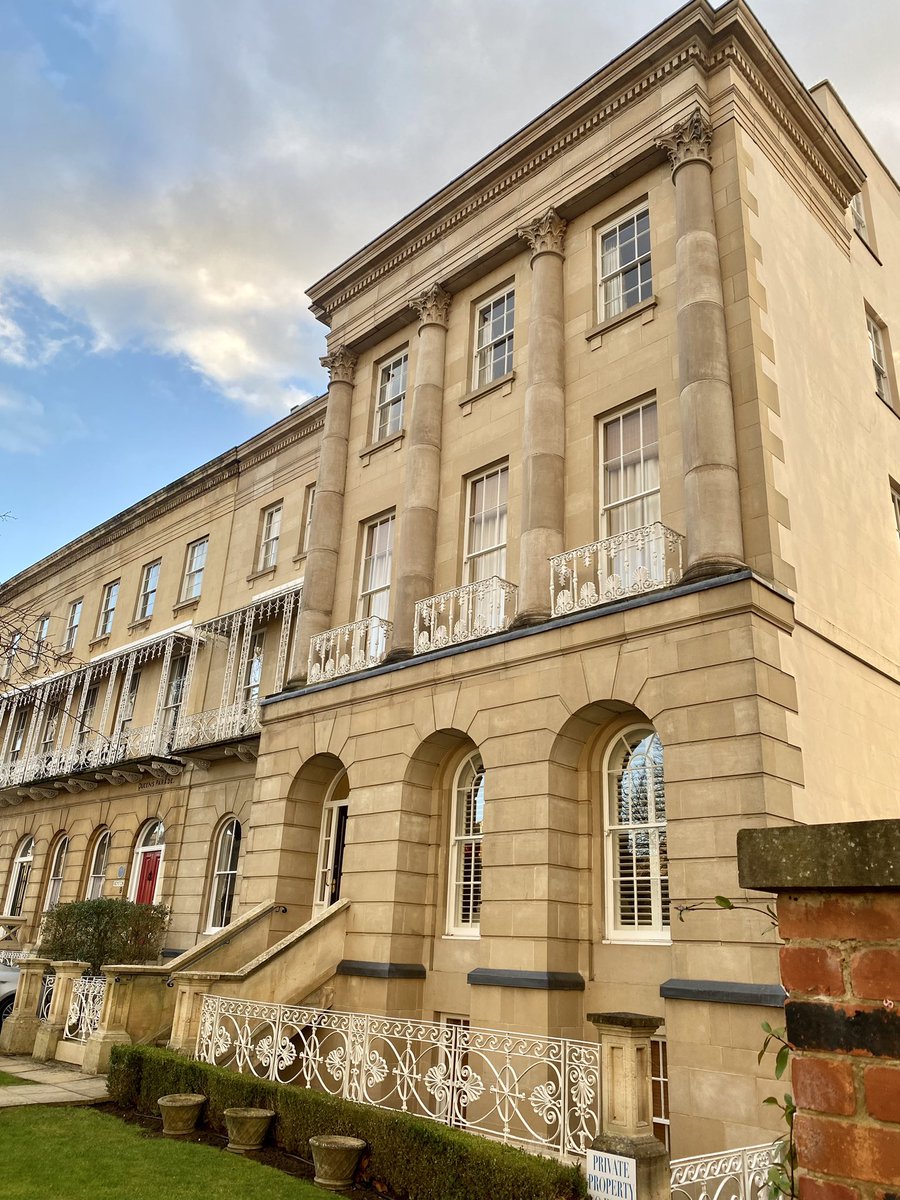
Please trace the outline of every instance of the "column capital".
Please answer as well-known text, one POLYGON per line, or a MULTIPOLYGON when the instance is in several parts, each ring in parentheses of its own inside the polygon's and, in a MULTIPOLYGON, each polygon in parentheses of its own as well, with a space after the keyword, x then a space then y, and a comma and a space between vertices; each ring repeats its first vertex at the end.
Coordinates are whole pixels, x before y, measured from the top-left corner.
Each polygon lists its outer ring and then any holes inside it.
POLYGON ((329 371, 330 383, 340 382, 353 383, 358 356, 343 345, 338 347, 331 353, 320 358, 321 365, 329 371))
POLYGON ((564 243, 567 224, 552 206, 545 214, 527 225, 517 229, 516 234, 524 240, 532 251, 532 262, 539 254, 552 253, 562 257, 564 253, 564 243))
POLYGON ((672 165, 673 180, 680 166, 690 162, 698 161, 712 167, 710 146, 713 129, 712 124, 698 106, 688 118, 676 124, 668 135, 658 139, 656 143, 658 147, 666 150, 672 165))
POLYGON ((410 305, 418 314, 420 321, 420 330, 424 325, 435 324, 447 327, 450 306, 452 301, 452 296, 441 287, 439 283, 434 283, 410 300, 410 305))

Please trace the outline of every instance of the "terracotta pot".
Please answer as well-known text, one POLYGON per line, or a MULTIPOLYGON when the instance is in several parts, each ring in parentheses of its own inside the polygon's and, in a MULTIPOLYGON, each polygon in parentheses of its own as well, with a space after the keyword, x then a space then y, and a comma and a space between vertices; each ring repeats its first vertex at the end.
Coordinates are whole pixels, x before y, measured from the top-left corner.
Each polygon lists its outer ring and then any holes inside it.
POLYGON ((274 1115, 274 1111, 254 1108, 226 1108, 224 1112, 229 1139, 226 1150, 241 1154, 261 1148, 274 1115))
POLYGON ((207 1098, 199 1094, 172 1094, 159 1098, 157 1103, 162 1116, 164 1136, 182 1136, 193 1131, 196 1126, 203 1106, 207 1098))
POLYGON ((349 1188, 352 1184, 362 1154, 366 1146, 366 1142, 359 1138, 336 1135, 314 1135, 309 1142, 315 1166, 315 1175, 314 1182, 325 1189, 335 1191, 349 1188))

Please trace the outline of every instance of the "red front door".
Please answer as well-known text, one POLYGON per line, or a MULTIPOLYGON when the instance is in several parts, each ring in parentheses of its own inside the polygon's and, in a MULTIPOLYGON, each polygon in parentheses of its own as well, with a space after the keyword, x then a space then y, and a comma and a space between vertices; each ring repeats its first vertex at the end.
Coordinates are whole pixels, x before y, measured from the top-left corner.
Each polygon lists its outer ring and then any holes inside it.
POLYGON ((140 854, 138 882, 135 897, 136 904, 152 904, 154 900, 161 859, 161 850, 153 850, 140 854))

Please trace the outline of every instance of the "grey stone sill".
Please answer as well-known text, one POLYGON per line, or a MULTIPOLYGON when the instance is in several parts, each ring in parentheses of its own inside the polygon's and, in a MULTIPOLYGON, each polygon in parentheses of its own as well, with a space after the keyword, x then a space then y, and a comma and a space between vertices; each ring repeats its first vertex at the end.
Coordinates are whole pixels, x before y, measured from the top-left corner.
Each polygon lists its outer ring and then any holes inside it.
POLYGON ((469 392, 460 399, 459 404, 460 408, 464 409, 464 415, 468 414, 473 403, 487 395, 507 386, 511 387, 516 378, 516 372, 512 371, 497 379, 492 380, 469 392))
POLYGON ((305 561, 308 555, 308 551, 304 551, 294 556, 291 561, 295 566, 305 561))
POLYGON ((358 454, 364 466, 367 466, 372 455, 383 449, 393 446, 395 450, 399 450, 405 435, 405 428, 401 428, 397 433, 369 444, 358 454))
POLYGON ((277 563, 271 567, 253 572, 246 577, 247 584, 252 584, 259 579, 264 578, 274 578, 277 568, 277 563))
POLYGON ((200 596, 180 602, 173 606, 172 612, 174 616, 185 611, 193 611, 199 606, 200 600, 200 596))
POLYGON ((782 1008, 786 994, 781 984, 752 984, 728 981, 675 979, 665 980, 660 986, 660 996, 665 999, 712 1003, 720 1003, 782 1008))
POLYGON ((737 840, 739 875, 742 888, 772 892, 808 890, 859 890, 900 889, 900 819, 876 820, 739 830, 737 840))
POLYGON ((598 324, 586 332, 584 339, 590 343, 597 343, 590 348, 594 349, 602 343, 602 335, 640 315, 642 316, 642 323, 647 323, 654 318, 654 310, 658 303, 657 298, 654 294, 649 298, 598 324))

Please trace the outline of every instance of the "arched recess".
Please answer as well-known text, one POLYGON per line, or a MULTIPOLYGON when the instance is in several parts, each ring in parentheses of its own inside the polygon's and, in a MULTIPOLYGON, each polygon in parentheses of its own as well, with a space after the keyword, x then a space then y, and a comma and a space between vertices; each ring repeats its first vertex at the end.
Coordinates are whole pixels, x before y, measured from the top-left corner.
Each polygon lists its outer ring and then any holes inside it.
POLYGON ((105 825, 100 825, 92 833, 84 859, 84 872, 80 892, 82 898, 89 900, 103 898, 109 864, 112 836, 110 829, 105 825))
POLYGON ((291 784, 287 798, 292 802, 290 840, 283 848, 286 852, 280 878, 280 895, 285 903, 297 905, 300 924, 315 913, 322 912, 341 896, 343 852, 350 799, 349 781, 344 765, 338 757, 328 752, 312 756, 303 764, 291 784))
POLYGON ((65 832, 59 832, 52 838, 45 862, 45 874, 41 912, 47 912, 58 904, 64 879, 69 846, 69 838, 65 832))
POLYGON ((235 916, 238 896, 239 876, 244 829, 237 817, 232 813, 218 820, 211 838, 206 887, 203 899, 203 931, 208 933, 220 930, 228 926, 235 916))
POLYGON ((128 891, 128 898, 138 903, 157 903, 161 892, 166 844, 166 827, 161 819, 154 817, 144 822, 139 831, 132 852, 128 891))

